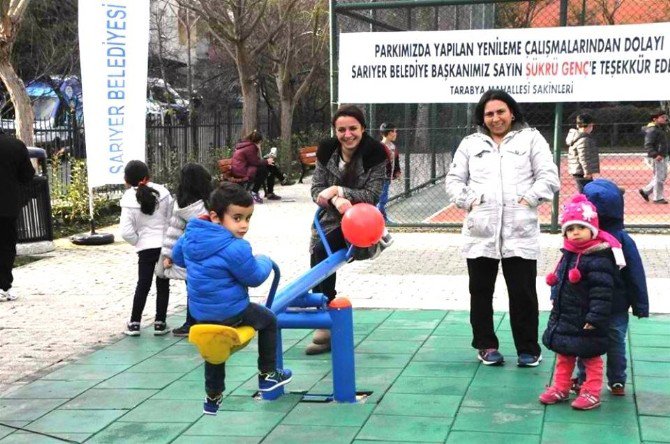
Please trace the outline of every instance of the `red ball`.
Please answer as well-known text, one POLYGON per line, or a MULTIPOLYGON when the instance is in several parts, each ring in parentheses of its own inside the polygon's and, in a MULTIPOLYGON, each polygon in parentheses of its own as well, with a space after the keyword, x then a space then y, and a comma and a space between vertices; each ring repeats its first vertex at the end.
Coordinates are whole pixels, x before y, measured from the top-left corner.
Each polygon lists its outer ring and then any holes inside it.
POLYGON ((371 246, 379 242, 383 235, 385 225, 383 217, 381 213, 375 206, 365 203, 357 203, 347 210, 343 216, 341 224, 342 231, 344 236, 347 241, 357 247, 366 248, 371 246))

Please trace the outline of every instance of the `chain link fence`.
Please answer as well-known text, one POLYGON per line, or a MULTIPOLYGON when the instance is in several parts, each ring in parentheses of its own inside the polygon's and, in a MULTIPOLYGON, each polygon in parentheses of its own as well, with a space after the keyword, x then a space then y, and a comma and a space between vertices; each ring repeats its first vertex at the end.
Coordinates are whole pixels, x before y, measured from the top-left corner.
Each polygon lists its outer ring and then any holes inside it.
MULTIPOLYGON (((382 0, 333 0, 334 67, 337 66, 337 38, 340 33, 361 32, 460 30, 556 27, 561 26, 561 6, 567 10, 566 26, 597 25, 603 26, 660 22, 670 22, 670 3, 666 0, 544 0, 528 1, 500 0, 496 2, 488 0, 382 0)), ((460 226, 465 215, 447 201, 444 189, 444 179, 455 151, 462 138, 475 130, 472 119, 473 104, 360 104, 367 112, 368 126, 373 136, 380 136, 377 130, 382 122, 391 122, 398 127, 397 145, 401 156, 402 179, 392 181, 387 212, 391 220, 401 226, 460 226)), ((649 113, 660 108, 668 109, 668 102, 589 102, 556 104, 552 103, 520 103, 527 121, 541 132, 553 150, 560 149, 561 190, 559 194, 559 204, 577 191, 574 181, 567 171, 567 155, 565 138, 570 128, 574 127, 577 114, 587 112, 595 117, 596 125, 593 136, 600 151, 601 177, 609 178, 625 189, 626 221, 629 227, 670 228, 670 210, 668 205, 657 205, 644 200, 637 191, 652 179, 652 170, 645 162, 644 135, 641 130, 650 120, 649 113), (559 133, 558 144, 554 143, 554 133, 559 133)), ((541 213, 541 223, 546 226, 555 222, 555 210, 546 204, 541 213)))

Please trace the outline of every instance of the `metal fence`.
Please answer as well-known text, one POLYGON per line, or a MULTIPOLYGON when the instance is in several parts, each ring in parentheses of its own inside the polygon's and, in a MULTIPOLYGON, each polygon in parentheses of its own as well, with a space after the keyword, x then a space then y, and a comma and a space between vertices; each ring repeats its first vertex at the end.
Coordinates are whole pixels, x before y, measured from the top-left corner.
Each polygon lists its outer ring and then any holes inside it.
MULTIPOLYGON (((333 15, 331 23, 333 43, 333 101, 337 102, 337 58, 338 36, 343 32, 416 31, 521 28, 644 23, 670 21, 670 11, 667 0, 541 0, 529 1, 507 0, 390 0, 381 1, 331 0, 333 15)), ((414 226, 460 226, 465 214, 448 203, 443 185, 453 153, 464 136, 473 132, 472 117, 473 104, 434 104, 362 104, 367 114, 368 126, 377 137, 376 129, 383 122, 393 122, 398 128, 397 146, 401 155, 402 179, 393 181, 387 211, 391 220, 399 225, 414 226)), ((521 103, 527 121, 542 133, 554 150, 560 150, 561 189, 559 202, 576 191, 573 178, 567 175, 565 137, 579 113, 588 112, 596 118, 596 128, 593 135, 601 153, 601 176, 612 179, 625 189, 626 221, 629 226, 669 228, 670 221, 668 205, 655 205, 643 200, 637 190, 651 181, 652 173, 645 163, 644 136, 640 129, 649 121, 650 112, 668 104, 661 102, 583 102, 579 103, 521 103)), ((541 221, 544 225, 556 223, 557 204, 541 213, 541 221)))

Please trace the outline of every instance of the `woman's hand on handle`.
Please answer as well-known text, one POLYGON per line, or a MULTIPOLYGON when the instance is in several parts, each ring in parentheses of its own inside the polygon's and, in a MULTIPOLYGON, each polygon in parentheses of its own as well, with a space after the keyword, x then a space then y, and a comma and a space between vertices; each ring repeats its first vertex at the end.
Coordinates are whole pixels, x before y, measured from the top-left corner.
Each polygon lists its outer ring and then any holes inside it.
POLYGON ((338 195, 338 190, 337 186, 330 186, 322 191, 318 194, 316 202, 320 207, 327 208, 333 198, 338 195))
POLYGON ((342 197, 335 196, 331 201, 340 214, 344 214, 348 209, 352 207, 352 206, 351 202, 347 199, 342 197))

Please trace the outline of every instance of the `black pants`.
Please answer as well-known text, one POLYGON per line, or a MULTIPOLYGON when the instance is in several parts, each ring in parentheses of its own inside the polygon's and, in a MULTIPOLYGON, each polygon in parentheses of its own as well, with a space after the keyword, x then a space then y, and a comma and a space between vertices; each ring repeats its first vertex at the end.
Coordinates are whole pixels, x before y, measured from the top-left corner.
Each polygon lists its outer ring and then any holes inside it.
MULTIPOLYGON (((502 258, 502 269, 509 295, 509 305, 510 321, 517 354, 526 353, 536 356, 540 354, 540 348, 538 342, 538 333, 539 315, 536 289, 537 261, 524 259, 519 257, 502 258)), ((477 349, 499 348, 499 342, 494 331, 492 302, 499 260, 482 257, 474 259, 467 259, 469 278, 469 288, 471 299, 470 320, 473 331, 472 346, 477 349)))
MULTIPOLYGON (((336 283, 336 273, 334 273, 312 289, 315 292, 322 293, 331 301, 335 298, 337 293, 335 289, 336 283)), ((334 252, 347 247, 341 228, 339 227, 326 235, 326 238, 330 246, 332 252, 334 252)), ((310 266, 313 267, 328 257, 327 253, 322 243, 319 241, 315 246, 310 258, 310 266)))
MULTIPOLYGON (((277 323, 275 314, 269 309, 264 306, 254 303, 250 303, 248 307, 240 314, 232 318, 221 321, 197 321, 197 323, 216 324, 227 325, 236 327, 241 326, 252 326, 258 333, 258 368, 260 373, 269 373, 276 370, 277 323)), ((211 398, 215 398, 225 390, 225 362, 221 364, 211 364, 205 361, 205 387, 207 395, 211 398)))
POLYGON ((580 195, 583 191, 583 189, 588 183, 592 182, 592 179, 587 179, 582 175, 573 175, 573 177, 575 181, 577 189, 577 191, 580 195))
POLYGON ((13 266, 16 256, 17 230, 17 218, 5 217, 0 217, 0 289, 7 291, 12 287, 13 277, 12 272, 13 266))
POLYGON ((276 165, 260 165, 257 169, 252 190, 253 192, 258 193, 261 187, 265 182, 266 186, 266 194, 273 194, 274 191, 275 177, 281 181, 285 180, 283 174, 276 165))
MULTIPOLYGON (((131 322, 140 322, 143 311, 145 307, 147 297, 150 290, 155 266, 160 256, 160 248, 138 251, 138 279, 134 296, 131 318, 131 322)), ((156 284, 157 297, 156 302, 156 312, 155 321, 165 322, 169 298, 169 279, 160 278, 156 276, 155 280, 156 284)))

